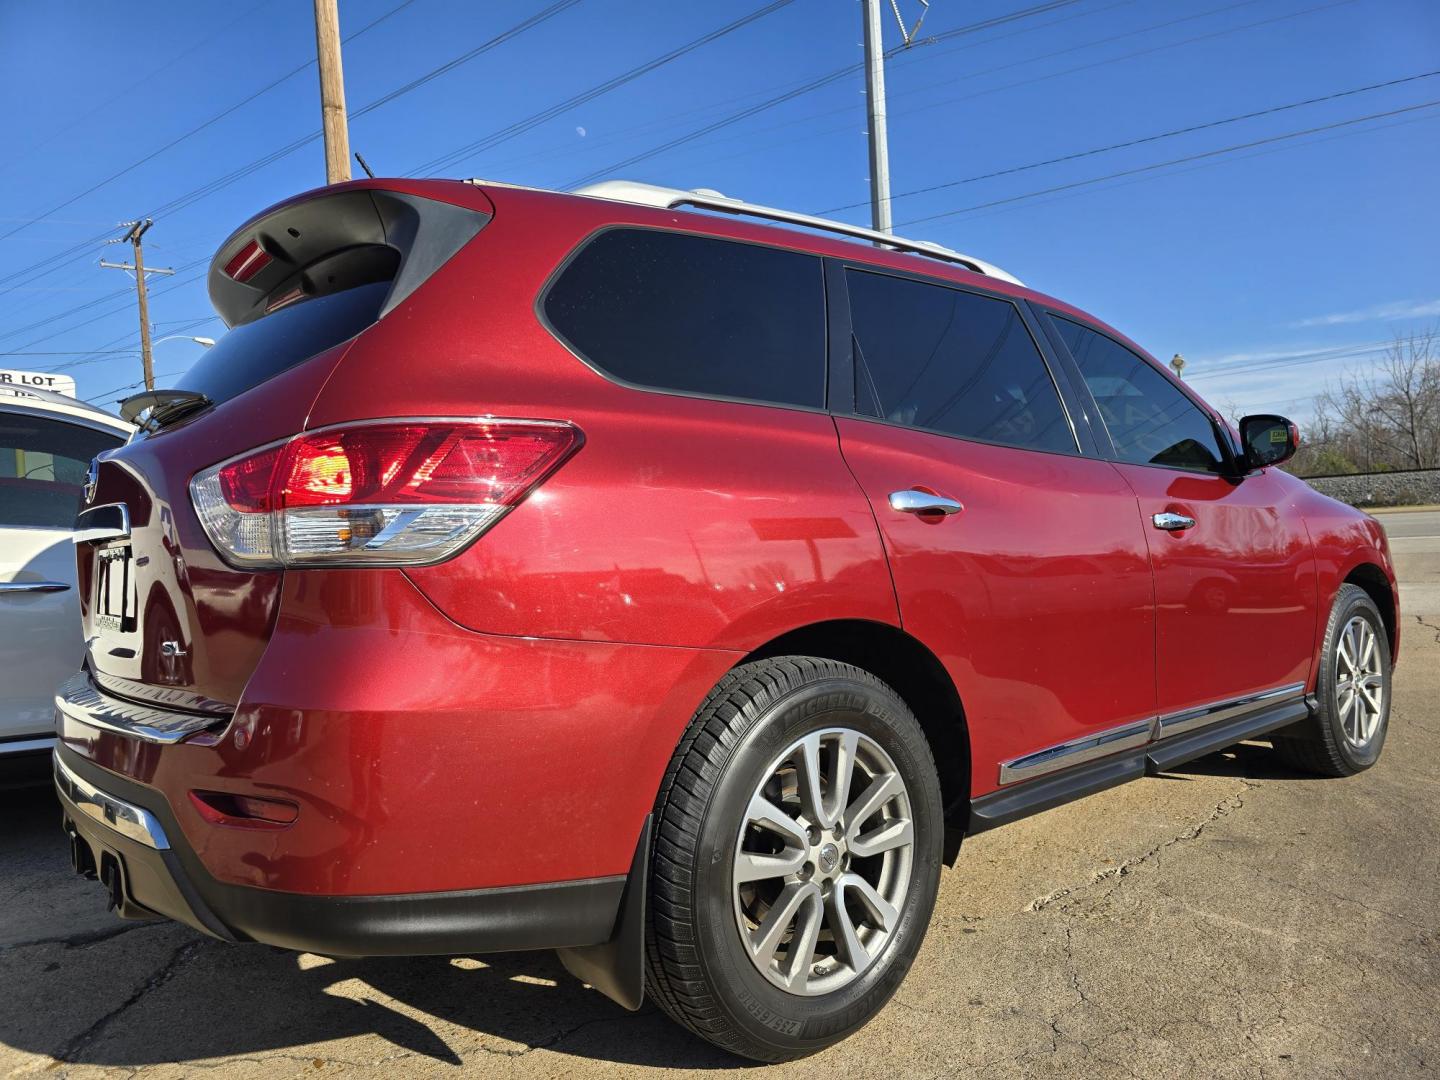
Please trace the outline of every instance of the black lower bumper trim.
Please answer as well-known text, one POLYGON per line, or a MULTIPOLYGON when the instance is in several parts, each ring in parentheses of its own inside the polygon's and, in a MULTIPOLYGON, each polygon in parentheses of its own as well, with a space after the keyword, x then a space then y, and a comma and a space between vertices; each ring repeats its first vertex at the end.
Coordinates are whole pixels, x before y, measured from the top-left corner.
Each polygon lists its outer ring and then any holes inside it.
POLYGON ((251 941, 330 956, 446 955, 586 946, 607 942, 614 930, 626 882, 625 875, 546 884, 454 892, 367 896, 320 896, 266 890, 220 882, 209 874, 189 847, 165 800, 147 788, 102 769, 62 746, 56 751, 69 769, 111 794, 149 811, 161 822, 170 841, 170 850, 158 850, 130 839, 61 800, 72 845, 84 844, 89 854, 76 848, 76 869, 111 883, 112 902, 124 918, 168 917, 225 940, 251 941))

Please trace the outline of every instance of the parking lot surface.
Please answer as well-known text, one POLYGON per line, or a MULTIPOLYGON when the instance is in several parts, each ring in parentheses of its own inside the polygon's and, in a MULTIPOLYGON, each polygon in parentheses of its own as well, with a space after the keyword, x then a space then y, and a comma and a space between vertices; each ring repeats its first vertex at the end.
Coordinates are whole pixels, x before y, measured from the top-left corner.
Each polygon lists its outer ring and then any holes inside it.
MULTIPOLYGON (((1428 1074, 1440 1059, 1440 512, 1384 514, 1402 579, 1402 650, 1386 752, 1374 770, 1346 780, 1319 780, 1287 771, 1258 743, 1203 759, 1169 776, 1141 781, 967 841, 956 867, 944 875, 935 918, 917 965, 882 1016, 850 1040, 808 1061, 766 1070, 777 1076, 1396 1077, 1428 1074)), ((101 888, 71 874, 53 797, 43 790, 0 796, 0 1076, 450 1076, 463 1067, 491 1077, 615 1076, 665 1068, 705 1073, 748 1067, 675 1028, 650 1006, 630 1015, 568 977, 549 953, 482 958, 342 961, 214 942, 175 924, 118 922, 107 913, 101 888)))

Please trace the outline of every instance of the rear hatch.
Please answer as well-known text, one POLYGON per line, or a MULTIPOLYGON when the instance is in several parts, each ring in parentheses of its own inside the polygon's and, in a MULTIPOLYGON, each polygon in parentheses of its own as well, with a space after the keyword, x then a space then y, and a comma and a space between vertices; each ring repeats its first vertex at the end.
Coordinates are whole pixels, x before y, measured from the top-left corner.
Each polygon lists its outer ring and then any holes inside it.
POLYGON ((489 219, 484 198, 474 187, 445 184, 362 182, 306 195, 267 211, 237 230, 214 257, 209 276, 210 297, 230 329, 179 382, 175 392, 138 397, 129 405, 143 431, 127 445, 98 459, 78 524, 77 557, 87 668, 98 687, 112 695, 190 712, 226 715, 235 707, 273 629, 283 571, 235 568, 220 557, 197 518, 189 487, 193 475, 213 464, 303 432, 311 405, 355 337, 395 309, 413 290, 473 238, 489 219))

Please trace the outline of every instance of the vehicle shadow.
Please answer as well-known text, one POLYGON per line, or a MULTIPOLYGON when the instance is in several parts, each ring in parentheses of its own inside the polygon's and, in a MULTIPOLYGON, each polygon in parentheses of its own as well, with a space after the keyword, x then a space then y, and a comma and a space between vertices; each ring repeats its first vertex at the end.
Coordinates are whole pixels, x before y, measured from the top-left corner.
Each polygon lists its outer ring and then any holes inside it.
POLYGON ((710 1069, 749 1067, 672 1024, 650 1004, 632 1015, 567 974, 552 953, 526 953, 458 958, 326 959, 263 946, 225 944, 171 923, 128 923, 103 916, 105 899, 99 887, 74 876, 58 828, 58 808, 48 792, 0 793, 0 811, 12 825, 0 842, 0 863, 6 867, 5 903, 30 906, 23 928, 0 921, 0 981, 22 992, 0 995, 0 1044, 67 1063, 124 1068, 194 1059, 292 1057, 318 1062, 371 1061, 385 1053, 373 1044, 336 1042, 376 1036, 391 1045, 396 1060, 411 1055, 457 1065, 490 1054, 517 1057, 538 1048, 625 1065, 710 1069))
POLYGON ((1275 752, 1268 741, 1252 741, 1238 744, 1178 766, 1161 775, 1166 779, 1182 779, 1188 776, 1234 777, 1253 780, 1320 780, 1324 778, 1289 767, 1275 752))

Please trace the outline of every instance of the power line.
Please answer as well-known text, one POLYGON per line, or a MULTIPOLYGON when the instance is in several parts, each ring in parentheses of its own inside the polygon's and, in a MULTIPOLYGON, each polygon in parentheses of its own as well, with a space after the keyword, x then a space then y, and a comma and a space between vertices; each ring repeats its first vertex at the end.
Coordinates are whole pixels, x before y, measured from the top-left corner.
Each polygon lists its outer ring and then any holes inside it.
POLYGON ((1150 172, 1164 168, 1214 157, 1374 120, 1410 113, 1440 105, 1440 99, 1354 118, 1181 157, 1167 161, 1115 172, 1104 176, 1077 181, 1040 190, 908 220, 900 224, 906 226, 935 220, 1092 185, 1114 179, 1150 172))
MULTIPOLYGON (((1003 84, 960 96, 929 101, 917 107, 895 110, 898 115, 910 115, 1102 67, 1109 67, 1122 62, 1315 13, 1352 3, 1356 0, 1333 0, 1320 5, 1137 50, 1124 54, 1003 84)), ((1254 4, 1261 0, 1241 0, 1220 7, 1094 40, 985 69, 969 72, 965 75, 922 87, 898 90, 893 96, 901 97, 950 82, 967 80, 1083 50, 1254 4)), ((772 131, 808 124, 828 116, 849 112, 849 106, 808 115, 763 129, 772 131)), ((849 130, 848 125, 808 133, 786 144, 849 130)), ((723 161, 768 148, 750 146, 743 150, 708 160, 723 161)), ((1041 29, 1066 20, 1055 20, 1035 29, 1041 29)), ((1000 38, 993 38, 969 47, 987 44, 1000 38)))
POLYGON ((526 132, 552 118, 633 81, 673 61, 790 5, 794 0, 774 0, 768 4, 736 20, 563 101, 479 139, 424 163, 406 174, 412 176, 457 164, 467 158, 526 132))
MULTIPOLYGON (((220 121, 261 96, 314 65, 316 61, 311 59, 233 105, 225 109, 167 143, 53 207, 40 216, 47 216, 65 208, 152 160, 220 121)), ((403 1, 343 40, 347 42, 354 40, 411 4, 416 0, 403 1)), ((0 235, 0 240, 7 239, 29 226, 27 221, 0 235)))
MULTIPOLYGON (((1151 135, 974 176, 892 194, 891 198, 895 200, 1036 169, 1163 140, 1312 105, 1336 100, 1367 92, 1440 76, 1440 69, 1328 94, 1151 135)), ((862 202, 827 209, 818 213, 827 214, 868 205, 862 202)))
MULTIPOLYGON (((855 62, 808 81, 789 91, 782 93, 623 160, 590 172, 566 185, 573 188, 602 178, 678 147, 857 73, 863 69, 863 62, 855 62)), ((916 47, 932 45, 940 41, 974 33, 1074 4, 1079 0, 1050 0, 1018 11, 963 26, 916 43, 916 47)), ((897 45, 883 54, 887 58, 906 47, 897 45)))

